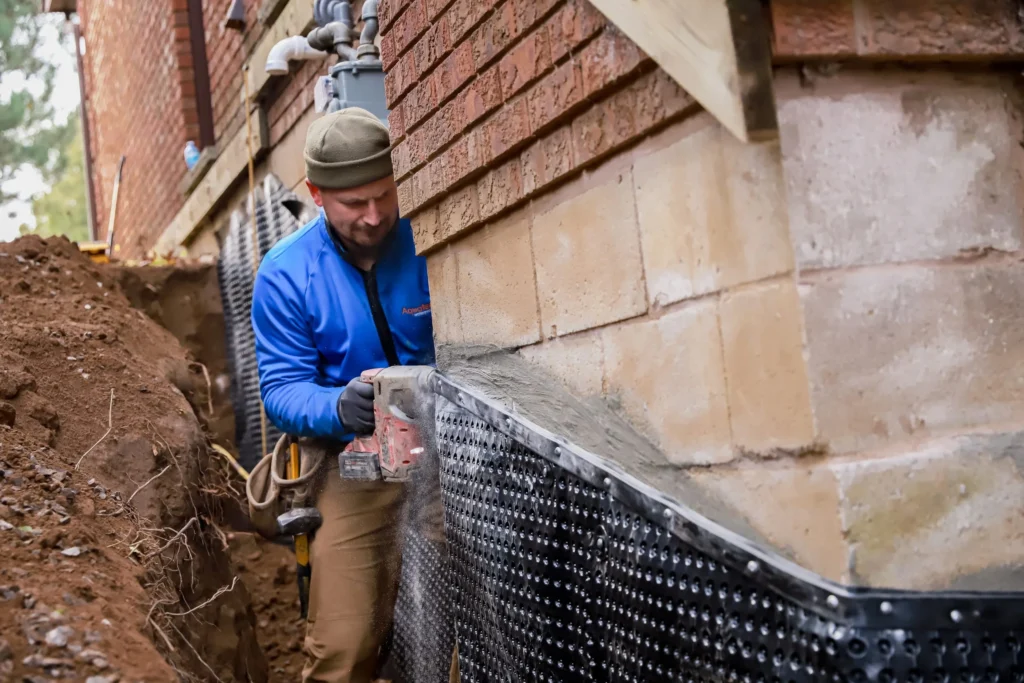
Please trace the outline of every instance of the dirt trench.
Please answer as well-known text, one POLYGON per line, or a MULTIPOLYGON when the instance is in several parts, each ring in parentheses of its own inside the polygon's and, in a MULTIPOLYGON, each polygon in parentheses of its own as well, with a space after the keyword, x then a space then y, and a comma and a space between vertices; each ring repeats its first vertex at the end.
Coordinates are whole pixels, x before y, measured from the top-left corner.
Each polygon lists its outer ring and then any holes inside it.
POLYGON ((213 266, 133 272, 90 263, 68 240, 28 237, 0 246, 0 681, 88 680, 92 683, 123 681, 296 681, 301 667, 301 634, 292 555, 287 548, 263 542, 245 531, 241 503, 242 481, 208 445, 209 439, 231 440, 230 402, 219 378, 227 369, 216 353, 218 297, 213 266))

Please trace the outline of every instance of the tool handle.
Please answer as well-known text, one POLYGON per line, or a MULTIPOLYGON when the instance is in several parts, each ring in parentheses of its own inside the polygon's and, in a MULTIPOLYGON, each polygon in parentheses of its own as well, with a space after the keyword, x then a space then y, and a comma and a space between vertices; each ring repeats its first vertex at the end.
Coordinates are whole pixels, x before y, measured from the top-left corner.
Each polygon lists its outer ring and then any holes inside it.
POLYGON ((289 448, 290 450, 290 457, 287 475, 288 479, 296 479, 299 477, 300 469, 300 457, 299 446, 297 438, 291 437, 289 448))

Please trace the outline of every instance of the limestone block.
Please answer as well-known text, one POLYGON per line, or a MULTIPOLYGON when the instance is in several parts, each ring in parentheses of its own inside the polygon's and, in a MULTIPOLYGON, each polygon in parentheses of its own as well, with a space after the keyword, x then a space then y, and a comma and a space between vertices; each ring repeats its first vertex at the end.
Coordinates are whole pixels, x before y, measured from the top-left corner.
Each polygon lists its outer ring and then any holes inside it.
POLYGON ((902 438, 930 436, 1019 420, 1024 412, 1024 307, 1020 304, 1024 285, 1024 262, 998 259, 960 265, 904 266, 819 274, 805 279, 802 294, 809 357, 808 364, 819 436, 832 451, 844 452, 874 448, 902 438))
POLYGON ((534 216, 533 241, 537 272, 537 282, 544 335, 552 337, 592 328, 642 314, 646 311, 646 299, 643 282, 643 271, 636 225, 632 179, 628 169, 618 173, 611 173, 606 181, 567 198, 534 216))
POLYGON ((777 93, 784 165, 788 188, 790 224, 798 263, 804 269, 943 258, 978 249, 1019 250, 1024 232, 1024 195, 1021 179, 1023 157, 1020 108, 1010 81, 996 77, 967 79, 952 74, 932 75, 897 73, 864 75, 844 74, 817 82, 813 89, 800 89, 793 77, 781 79, 777 93))
POLYGON ((736 446, 746 451, 764 455, 791 454, 808 448, 814 443, 815 433, 807 368, 803 353, 803 330, 801 309, 795 281, 789 279, 760 285, 723 295, 720 312, 732 431, 736 446))
POLYGON ((856 582, 875 586, 914 589, 1024 590, 1024 433, 965 436, 932 441, 894 456, 832 465, 840 485, 843 527, 851 545, 851 571, 856 582))
POLYGON ((604 340, 607 392, 613 403, 618 402, 624 415, 661 449, 670 462, 681 465, 722 463, 732 459, 728 404, 716 302, 704 300, 656 319, 613 326, 604 330, 604 340))
POLYGON ((554 340, 520 349, 520 354, 527 360, 538 365, 555 377, 559 379, 569 388, 582 397, 601 396, 603 389, 603 378, 604 368, 602 339, 599 333, 585 333, 554 340))
POLYGON ((540 331, 528 218, 521 213, 474 233, 454 245, 457 259, 459 302, 463 340, 470 344, 492 344, 506 349, 535 343, 540 340, 540 331))
POLYGON ((833 472, 819 464, 804 465, 798 462, 785 462, 775 466, 747 466, 732 468, 693 469, 688 473, 697 485, 744 517, 748 523, 775 547, 783 551, 800 565, 832 580, 847 581, 848 547, 844 539, 840 513, 838 482, 833 472))
POLYGON ((638 155, 634 168, 638 215, 650 303, 666 304, 790 271, 794 266, 787 224, 783 176, 778 145, 743 144, 705 114, 651 141, 644 147, 652 152, 638 155))
POLYGON ((445 247, 427 256, 428 278, 431 296, 431 310, 433 325, 435 346, 450 344, 458 344, 462 342, 461 316, 459 310, 457 265, 454 250, 450 247, 445 247))

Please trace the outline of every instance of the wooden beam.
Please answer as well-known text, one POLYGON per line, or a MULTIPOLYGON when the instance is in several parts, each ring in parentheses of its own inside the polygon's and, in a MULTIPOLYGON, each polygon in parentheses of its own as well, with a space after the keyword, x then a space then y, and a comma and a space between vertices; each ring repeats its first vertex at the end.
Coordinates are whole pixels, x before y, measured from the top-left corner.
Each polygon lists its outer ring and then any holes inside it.
POLYGON ((591 0, 592 4, 651 57, 707 110, 742 141, 761 141, 777 138, 778 130, 772 82, 769 30, 759 0, 591 0))
MULTIPOLYGON (((158 254, 168 253, 182 245, 186 245, 201 229, 207 219, 238 180, 246 174, 248 166, 248 148, 244 126, 227 145, 178 213, 162 234, 154 248, 158 254)), ((270 139, 267 115, 261 106, 253 109, 253 135, 252 144, 254 156, 259 159, 270 149, 270 139)))
POLYGON ((266 61, 273 46, 285 38, 298 35, 306 36, 316 25, 313 16, 313 2, 309 0, 290 0, 256 46, 249 60, 249 89, 251 100, 255 102, 261 99, 265 91, 275 78, 266 72, 266 61))

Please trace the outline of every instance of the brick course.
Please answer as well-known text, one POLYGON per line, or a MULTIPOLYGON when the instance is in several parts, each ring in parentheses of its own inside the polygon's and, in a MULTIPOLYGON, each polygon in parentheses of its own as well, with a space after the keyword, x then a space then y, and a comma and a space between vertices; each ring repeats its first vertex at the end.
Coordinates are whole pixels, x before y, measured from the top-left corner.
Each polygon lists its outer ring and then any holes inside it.
MULTIPOLYGON (((469 229, 522 203, 535 193, 598 161, 693 108, 693 101, 641 51, 607 22, 586 0, 457 0, 418 31, 419 18, 438 10, 422 0, 401 9, 382 39, 388 45, 386 94, 396 120, 392 127, 393 155, 404 215, 417 219, 419 213, 440 203, 442 212, 473 194, 477 210, 470 221, 459 211, 458 230, 469 229)), ((433 248, 435 231, 425 230, 421 250, 433 248)), ((455 237, 459 231, 444 228, 444 239, 455 237)))

